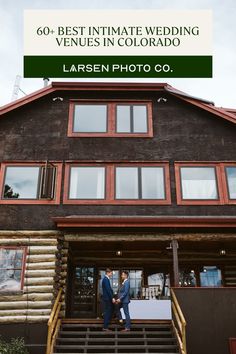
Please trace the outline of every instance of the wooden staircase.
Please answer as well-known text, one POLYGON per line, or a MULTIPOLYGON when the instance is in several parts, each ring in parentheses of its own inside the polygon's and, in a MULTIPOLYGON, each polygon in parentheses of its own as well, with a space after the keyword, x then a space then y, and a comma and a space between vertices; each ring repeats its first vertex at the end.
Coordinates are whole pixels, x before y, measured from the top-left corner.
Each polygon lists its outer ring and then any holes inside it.
POLYGON ((129 332, 120 332, 121 328, 118 324, 112 323, 110 327, 111 332, 102 332, 102 320, 83 320, 63 319, 61 324, 52 353, 70 354, 79 353, 91 353, 95 354, 120 353, 124 354, 133 353, 154 353, 162 354, 167 353, 172 354, 180 353, 179 349, 173 328, 172 321, 132 321, 132 330, 129 332))

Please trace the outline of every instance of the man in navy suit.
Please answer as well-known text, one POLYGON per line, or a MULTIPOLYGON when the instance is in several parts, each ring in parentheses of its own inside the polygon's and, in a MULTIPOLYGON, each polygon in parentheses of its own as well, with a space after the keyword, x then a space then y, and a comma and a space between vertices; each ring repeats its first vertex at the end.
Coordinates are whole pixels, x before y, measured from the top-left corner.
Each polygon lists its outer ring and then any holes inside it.
MULTIPOLYGON (((130 315, 129 313, 130 293, 130 284, 129 275, 128 271, 122 271, 121 277, 123 281, 122 284, 122 285, 118 292, 118 299, 115 301, 120 305, 120 309, 122 306, 125 316, 125 329, 121 330, 124 332, 126 332, 130 331, 131 325, 130 315)), ((119 318, 121 321, 122 317, 121 312, 119 310, 119 318)))
POLYGON ((102 290, 103 310, 103 314, 104 320, 103 331, 110 331, 108 328, 113 312, 113 305, 115 302, 114 296, 113 295, 113 291, 110 282, 110 276, 111 278, 113 271, 109 268, 107 268, 105 274, 104 278, 102 280, 102 290))

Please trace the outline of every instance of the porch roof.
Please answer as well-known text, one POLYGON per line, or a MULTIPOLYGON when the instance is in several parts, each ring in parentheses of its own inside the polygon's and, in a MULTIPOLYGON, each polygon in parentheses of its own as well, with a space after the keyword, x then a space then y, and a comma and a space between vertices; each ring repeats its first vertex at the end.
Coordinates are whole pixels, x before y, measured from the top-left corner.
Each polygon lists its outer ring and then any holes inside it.
POLYGON ((53 220, 59 228, 73 228, 77 227, 84 228, 95 228, 99 227, 108 228, 121 228, 125 227, 132 228, 164 228, 168 227, 181 228, 189 228, 187 227, 199 228, 203 227, 208 228, 236 228, 236 216, 162 216, 145 216, 141 215, 137 216, 127 216, 121 215, 117 216, 111 215, 70 215, 72 216, 56 217, 52 217, 53 220))

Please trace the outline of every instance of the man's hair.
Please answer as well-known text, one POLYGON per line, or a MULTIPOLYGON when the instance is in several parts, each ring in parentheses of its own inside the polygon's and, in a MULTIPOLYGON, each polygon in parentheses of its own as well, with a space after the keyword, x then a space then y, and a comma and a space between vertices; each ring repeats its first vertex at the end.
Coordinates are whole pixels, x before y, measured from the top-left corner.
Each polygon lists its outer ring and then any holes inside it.
POLYGON ((122 273, 126 274, 128 278, 129 275, 129 272, 127 270, 123 270, 122 273))
POLYGON ((112 269, 110 268, 106 268, 105 272, 106 274, 112 272, 112 269))

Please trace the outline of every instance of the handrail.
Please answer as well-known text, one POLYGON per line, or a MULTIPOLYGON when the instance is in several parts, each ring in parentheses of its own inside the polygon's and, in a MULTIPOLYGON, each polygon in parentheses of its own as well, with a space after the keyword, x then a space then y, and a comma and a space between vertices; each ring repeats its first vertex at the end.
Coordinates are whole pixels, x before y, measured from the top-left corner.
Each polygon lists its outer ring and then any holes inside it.
POLYGON ((187 354, 186 339, 186 321, 178 301, 174 292, 173 289, 170 290, 171 294, 171 299, 172 309, 175 320, 175 323, 173 320, 173 324, 174 328, 181 350, 181 354, 187 354), (177 328, 176 326, 175 324, 177 324, 177 328))
POLYGON ((61 321, 59 318, 60 311, 62 304, 61 299, 62 301, 62 288, 60 288, 57 295, 55 302, 52 309, 50 317, 48 321, 48 328, 47 345, 46 354, 51 354, 53 350, 53 348, 56 338, 58 332, 60 327, 61 321))

